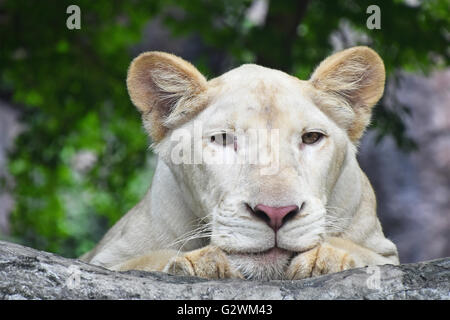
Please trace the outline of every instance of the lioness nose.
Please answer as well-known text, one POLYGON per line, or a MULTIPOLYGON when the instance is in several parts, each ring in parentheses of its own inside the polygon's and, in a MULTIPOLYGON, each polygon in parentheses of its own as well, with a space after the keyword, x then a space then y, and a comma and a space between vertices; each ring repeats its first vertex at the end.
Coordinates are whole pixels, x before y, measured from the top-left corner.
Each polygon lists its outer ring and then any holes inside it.
POLYGON ((293 205, 281 207, 272 207, 260 204, 255 207, 254 211, 255 215, 264 220, 275 232, 287 221, 295 216, 299 212, 299 208, 297 205, 293 205))

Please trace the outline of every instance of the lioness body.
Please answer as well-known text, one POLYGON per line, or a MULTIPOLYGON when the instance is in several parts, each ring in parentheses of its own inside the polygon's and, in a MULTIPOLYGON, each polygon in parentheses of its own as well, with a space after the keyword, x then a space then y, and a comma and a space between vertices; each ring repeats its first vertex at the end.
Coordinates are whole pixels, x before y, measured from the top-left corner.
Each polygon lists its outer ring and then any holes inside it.
POLYGON ((122 218, 105 236, 95 249, 82 257, 86 261, 116 270, 141 269, 193 275, 209 278, 242 277, 253 279, 298 279, 366 265, 399 263, 395 245, 384 236, 376 214, 376 201, 371 185, 356 161, 356 144, 370 120, 371 108, 381 96, 384 88, 384 68, 378 55, 366 47, 357 47, 333 55, 320 65, 309 81, 302 81, 279 71, 255 65, 244 65, 208 82, 192 65, 172 55, 154 52, 140 55, 131 65, 128 78, 128 87, 132 99, 143 115, 144 125, 154 141, 154 148, 159 157, 151 188, 142 201, 122 218), (251 134, 262 130, 271 134, 274 129, 277 144, 257 143, 256 152, 268 155, 266 163, 248 163, 244 150, 249 144, 251 134), (213 162, 219 158, 226 161, 220 164, 213 162), (285 208, 294 208, 288 214, 285 208))

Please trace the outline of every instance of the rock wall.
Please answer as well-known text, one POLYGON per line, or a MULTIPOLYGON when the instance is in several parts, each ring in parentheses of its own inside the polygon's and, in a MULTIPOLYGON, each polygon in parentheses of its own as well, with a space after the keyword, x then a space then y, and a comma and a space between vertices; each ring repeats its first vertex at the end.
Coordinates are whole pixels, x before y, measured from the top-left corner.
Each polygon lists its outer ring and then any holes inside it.
POLYGON ((376 145, 374 132, 368 132, 362 142, 359 158, 361 166, 368 176, 376 192, 379 216, 386 235, 397 244, 401 262, 421 261, 450 256, 450 69, 433 73, 430 77, 406 74, 401 77, 399 86, 392 92, 387 91, 387 95, 395 95, 392 109, 402 105, 410 109, 411 115, 403 113, 402 119, 407 129, 407 135, 417 143, 417 150, 408 153, 400 151, 391 137, 386 137, 376 145))
POLYGON ((9 216, 14 204, 12 196, 3 189, 1 181, 11 186, 13 183, 11 176, 7 173, 7 152, 12 147, 15 137, 19 134, 22 129, 18 120, 18 112, 14 110, 11 106, 1 101, 0 102, 0 237, 9 233, 9 216))

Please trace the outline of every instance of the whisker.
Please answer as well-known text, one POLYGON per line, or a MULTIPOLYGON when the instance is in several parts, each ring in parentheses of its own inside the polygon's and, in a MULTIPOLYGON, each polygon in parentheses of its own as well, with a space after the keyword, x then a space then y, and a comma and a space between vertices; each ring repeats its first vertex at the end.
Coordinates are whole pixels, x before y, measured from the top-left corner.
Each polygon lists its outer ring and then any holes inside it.
POLYGON ((200 225, 193 229, 192 229, 185 233, 181 235, 172 241, 172 242, 167 246, 172 247, 179 243, 184 241, 187 238, 191 237, 195 235, 200 234, 206 231, 208 231, 211 225, 210 223, 205 223, 201 225, 200 225))
POLYGON ((337 207, 331 206, 325 206, 327 214, 326 213, 325 223, 325 227, 327 231, 327 233, 337 233, 345 231, 348 225, 352 219, 352 217, 343 217, 341 216, 344 211, 345 213, 345 209, 337 207))
POLYGON ((170 244, 170 247, 176 247, 183 248, 187 243, 188 242, 192 240, 204 238, 212 236, 211 235, 211 233, 203 232, 198 232, 200 233, 191 234, 187 235, 184 237, 175 241, 170 244), (182 244, 181 245, 181 246, 178 245, 182 244))
POLYGON ((178 237, 167 246, 170 247, 178 247, 176 256, 180 255, 180 254, 187 243, 193 240, 199 239, 210 238, 212 234, 211 228, 212 224, 211 222, 201 223, 208 217, 206 216, 198 220, 199 225, 178 237))

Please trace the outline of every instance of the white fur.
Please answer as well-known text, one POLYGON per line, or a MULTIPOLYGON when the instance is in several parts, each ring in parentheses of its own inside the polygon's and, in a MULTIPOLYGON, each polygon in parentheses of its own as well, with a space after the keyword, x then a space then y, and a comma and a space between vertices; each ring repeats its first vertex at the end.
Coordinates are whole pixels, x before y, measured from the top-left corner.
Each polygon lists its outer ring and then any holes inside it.
MULTIPOLYGON (((93 251, 83 257, 87 261, 113 269, 128 259, 156 250, 169 249, 186 251, 202 247, 209 241, 229 254, 231 264, 248 278, 265 279, 280 278, 293 254, 314 248, 330 235, 350 240, 374 252, 377 263, 398 263, 395 245, 384 237, 376 215, 372 189, 356 160, 356 147, 347 134, 345 128, 322 110, 311 97, 314 93, 309 84, 278 71, 254 65, 243 65, 208 83, 209 105, 194 118, 178 127, 194 136, 194 123, 203 125, 203 135, 197 142, 186 141, 188 150, 196 152, 193 143, 204 145, 203 152, 209 157, 218 156, 235 160, 240 157, 240 148, 236 153, 231 146, 226 148, 210 143, 210 133, 226 131, 235 134, 239 131, 238 142, 252 129, 279 129, 279 155, 276 174, 261 175, 261 165, 237 164, 210 165, 206 164, 173 164, 171 154, 176 142, 171 140, 170 133, 154 146, 159 158, 151 189, 142 201, 116 224, 93 251), (249 213, 245 206, 254 207, 259 204, 276 207, 295 205, 300 206, 305 203, 303 210, 276 233, 264 222, 249 213), (301 135, 308 130, 322 130, 327 136, 315 145, 301 145, 301 135), (270 259, 260 253, 276 245, 288 253, 277 255, 278 259, 270 259)), ((342 112, 352 112, 346 105, 342 112)), ((165 78, 170 83, 170 75, 165 78)), ((270 154, 274 150, 265 150, 270 154)))

